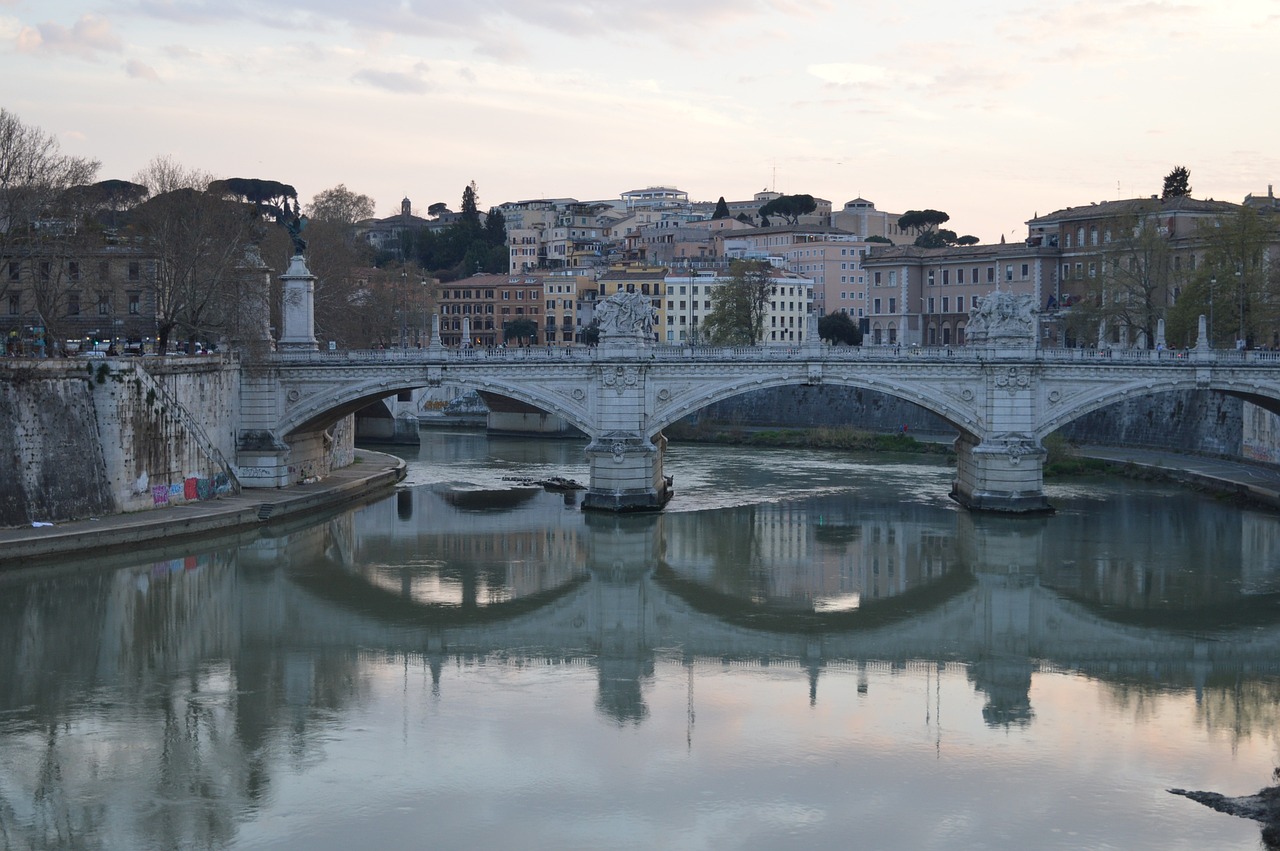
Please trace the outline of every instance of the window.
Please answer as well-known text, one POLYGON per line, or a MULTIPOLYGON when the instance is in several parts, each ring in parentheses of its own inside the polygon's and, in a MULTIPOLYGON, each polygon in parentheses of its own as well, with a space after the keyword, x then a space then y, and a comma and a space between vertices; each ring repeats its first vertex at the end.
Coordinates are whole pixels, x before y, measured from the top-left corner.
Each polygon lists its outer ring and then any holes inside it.
POLYGON ((935 312, 935 301, 934 297, 929 297, 927 301, 927 313, 931 314, 935 312))
POLYGON ((927 283, 930 287, 935 285, 935 271, 930 269, 927 273, 927 283))
POLYGON ((962 268, 957 268, 957 284, 965 284, 965 270, 962 268))
POLYGON ((1029 276, 1029 265, 1024 262, 1021 266, 1021 279, 1026 280, 1029 276))
POLYGON ((874 286, 881 286, 881 272, 876 270, 873 274, 873 282, 874 286))
POLYGON ((68 265, 68 276, 71 281, 79 281, 81 278, 80 264, 76 261, 70 261, 68 265))
POLYGON ((10 261, 8 267, 9 281, 20 281, 20 264, 16 261, 10 261))
POLYGON ((9 315, 14 316, 19 315, 20 311, 20 293, 10 293, 8 300, 8 311, 9 315))
POLYGON ((109 260, 100 260, 98 266, 98 275, 101 282, 106 282, 110 276, 110 264, 109 260))
POLYGON ((942 269, 942 285, 947 287, 950 283, 950 270, 946 269, 942 269))
POLYGON ((140 265, 139 261, 130 261, 128 265, 128 280, 133 281, 140 281, 140 265))
POLYGON ((950 312, 949 307, 949 297, 945 296, 941 297, 942 312, 945 313, 950 312))
POLYGON ((1066 281, 1070 279, 1070 264, 1065 262, 1062 266, 1062 280, 1066 281))
POLYGON ((993 266, 988 266, 986 272, 986 282, 990 284, 990 283, 994 283, 995 277, 995 270, 993 266))
POLYGON ((964 306, 964 296, 956 296, 956 312, 963 313, 965 309, 964 306))
POLYGON ((890 314, 896 313, 896 298, 890 297, 888 301, 888 308, 890 314))
POLYGON ((888 279, 890 286, 897 286, 897 278, 896 271, 890 271, 888 279))
POLYGON ((1090 226, 1090 241, 1092 245, 1098 245, 1099 241, 1099 234, 1097 226, 1090 226))
POLYGON ((107 294, 100 294, 98 302, 98 316, 105 316, 110 315, 110 296, 107 294))
POLYGON ((80 315, 80 297, 78 293, 68 293, 68 301, 67 316, 76 316, 80 315))
POLYGON ((877 298, 873 300, 873 314, 881 314, 881 299, 877 298))
POLYGON ((1006 264, 1005 273, 1005 281, 1013 281, 1013 268, 1012 264, 1006 264))
POLYGON ((51 277, 51 265, 48 261, 44 261, 39 264, 39 276, 41 281, 49 281, 51 277))

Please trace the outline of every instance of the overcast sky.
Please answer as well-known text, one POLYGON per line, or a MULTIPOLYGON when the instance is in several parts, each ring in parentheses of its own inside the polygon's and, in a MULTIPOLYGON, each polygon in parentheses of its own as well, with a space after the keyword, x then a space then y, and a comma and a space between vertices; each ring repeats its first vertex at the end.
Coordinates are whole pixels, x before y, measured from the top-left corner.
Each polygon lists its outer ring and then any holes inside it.
POLYGON ((1089 0, 968 2, 827 0, 278 0, 0 0, 0 105, 58 137, 66 151, 101 160, 100 178, 131 178, 156 154, 226 177, 262 177, 294 184, 302 200, 339 183, 374 198, 380 215, 392 214, 406 195, 420 212, 440 200, 457 209, 464 185, 476 181, 482 209, 506 201, 543 197, 607 198, 650 185, 675 185, 696 200, 743 199, 764 188, 828 198, 837 207, 859 195, 892 212, 929 207, 950 212, 953 229, 989 241, 1025 235, 1025 219, 1065 206, 1159 192, 1163 176, 1176 164, 1189 167, 1194 196, 1237 201, 1280 180, 1276 45, 1280 40, 1280 0, 1089 0))

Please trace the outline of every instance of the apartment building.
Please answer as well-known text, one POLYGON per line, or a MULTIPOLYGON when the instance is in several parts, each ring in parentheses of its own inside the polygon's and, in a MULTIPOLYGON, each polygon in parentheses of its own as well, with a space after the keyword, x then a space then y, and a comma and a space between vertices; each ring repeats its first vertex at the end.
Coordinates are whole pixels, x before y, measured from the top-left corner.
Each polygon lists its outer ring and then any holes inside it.
MULTIPOLYGON (((914 345, 935 346, 964 345, 969 312, 984 296, 997 289, 1019 293, 1031 293, 1036 304, 1045 305, 1059 296, 1056 274, 1057 251, 1043 246, 1014 243, 928 249, 911 246, 878 247, 861 261, 868 278, 867 311, 863 325, 865 345, 914 345)), ((1060 345, 1056 336, 1044 340, 1045 345, 1060 345)), ((1056 335, 1056 329, 1041 328, 1056 335)))
POLYGON ((842 311, 858 318, 865 314, 866 284, 860 261, 872 246, 856 234, 827 226, 797 225, 725 232, 718 235, 719 254, 730 259, 748 259, 765 260, 778 267, 813 281, 814 288, 813 307, 820 314, 842 311))
MULTIPOLYGON (((674 269, 665 278, 664 310, 660 315, 658 341, 672 344, 694 344, 705 343, 698 328, 712 310, 715 290, 729 280, 729 267, 725 264, 714 268, 697 268, 690 266, 674 269)), ((776 267, 770 270, 770 304, 761 343, 786 345, 803 343, 807 317, 812 310, 814 287, 813 280, 776 267)))
POLYGON ((478 274, 470 277, 436 285, 433 301, 440 316, 441 342, 447 346, 469 345, 481 348, 496 346, 506 342, 503 330, 506 324, 517 319, 529 319, 542 329, 543 278, 531 275, 478 274))

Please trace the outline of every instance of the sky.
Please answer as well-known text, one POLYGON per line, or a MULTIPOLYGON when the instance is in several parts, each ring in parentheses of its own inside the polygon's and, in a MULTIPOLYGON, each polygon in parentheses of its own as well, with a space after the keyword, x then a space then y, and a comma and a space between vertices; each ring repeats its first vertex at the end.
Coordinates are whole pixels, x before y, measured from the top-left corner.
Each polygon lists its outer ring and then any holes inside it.
POLYGON ((990 242, 1026 236, 1025 220, 1063 207, 1158 193, 1173 166, 1189 167, 1193 196, 1237 202, 1280 181, 1280 110, 1276 110, 1280 0, 1005 0, 864 2, 859 0, 380 0, 0 0, 0 106, 56 137, 65 152, 101 161, 98 178, 131 179, 157 155, 220 177, 258 177, 292 184, 303 202, 338 183, 374 199, 378 215, 391 215, 407 196, 418 213, 437 201, 458 209, 464 186, 475 180, 481 208, 530 198, 616 199, 624 190, 673 185, 697 200, 743 200, 764 189, 811 194, 839 206, 859 196, 892 213, 932 207, 950 213, 949 228, 990 242))

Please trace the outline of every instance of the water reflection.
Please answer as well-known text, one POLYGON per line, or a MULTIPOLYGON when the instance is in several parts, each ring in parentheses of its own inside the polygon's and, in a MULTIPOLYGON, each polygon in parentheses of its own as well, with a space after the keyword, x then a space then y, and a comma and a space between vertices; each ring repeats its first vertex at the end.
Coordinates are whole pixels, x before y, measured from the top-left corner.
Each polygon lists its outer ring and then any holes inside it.
POLYGON ((422 669, 430 684, 429 701, 462 701, 479 670, 503 680, 540 668, 588 673, 595 715, 612 727, 639 730, 653 723, 662 681, 688 682, 687 746, 693 747, 695 679, 713 669, 801 671, 807 705, 816 712, 852 679, 859 700, 892 700, 893 675, 927 680, 926 725, 942 744, 943 683, 965 682, 978 702, 948 710, 948 724, 1025 732, 1041 723, 1036 681, 1066 671, 1103 683, 1115 710, 1142 726, 1181 691, 1195 695, 1195 723, 1234 742, 1273 734, 1280 698, 1280 607, 1276 607, 1278 527, 1273 516, 1233 510, 1174 491, 1106 485, 1076 499, 1057 499, 1059 515, 1035 520, 993 518, 862 491, 696 512, 621 517, 567 510, 561 495, 519 488, 519 500, 458 501, 458 492, 492 493, 492 482, 426 485, 282 536, 234 540, 179 557, 111 569, 77 564, 53 575, 0 577, 0 819, 7 846, 217 847, 233 843, 240 823, 275 805, 274 778, 323 764, 332 741, 348 735, 349 718, 366 713, 390 671, 422 669))

